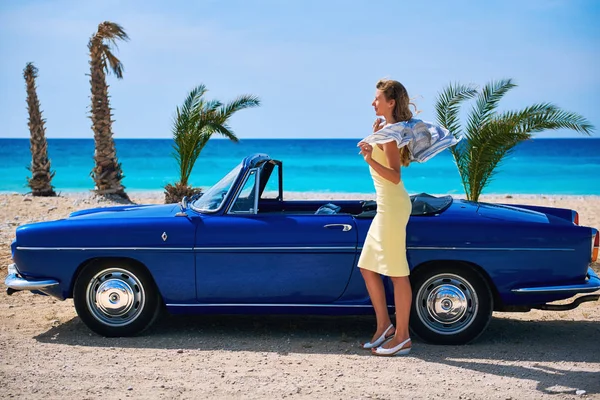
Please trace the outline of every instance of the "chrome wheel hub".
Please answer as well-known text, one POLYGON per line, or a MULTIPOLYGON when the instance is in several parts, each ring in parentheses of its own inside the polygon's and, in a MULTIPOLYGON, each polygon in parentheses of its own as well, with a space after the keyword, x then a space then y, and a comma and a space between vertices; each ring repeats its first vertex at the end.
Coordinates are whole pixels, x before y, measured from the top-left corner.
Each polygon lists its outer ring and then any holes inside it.
POLYGON ((477 294, 471 284, 460 276, 452 274, 441 274, 432 277, 421 286, 418 291, 415 305, 418 316, 425 325, 434 332, 441 334, 456 334, 467 328, 472 322, 477 313, 478 307, 478 299, 477 294))
POLYGON ((133 289, 128 285, 121 281, 116 279, 109 279, 101 284, 96 292, 96 299, 98 307, 106 314, 117 316, 122 315, 131 309, 134 299, 133 289))
POLYGON ((113 326, 122 326, 130 323, 138 317, 145 303, 145 294, 142 286, 138 278, 130 272, 119 268, 111 268, 102 271, 95 275, 87 287, 87 303, 92 315, 100 321, 105 324, 113 326))

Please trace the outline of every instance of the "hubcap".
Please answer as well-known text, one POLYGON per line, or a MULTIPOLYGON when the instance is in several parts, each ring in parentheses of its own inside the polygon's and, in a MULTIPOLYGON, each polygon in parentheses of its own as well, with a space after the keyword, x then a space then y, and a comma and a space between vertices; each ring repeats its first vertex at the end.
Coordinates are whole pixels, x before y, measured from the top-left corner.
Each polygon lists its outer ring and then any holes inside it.
POLYGON ((459 333, 468 327, 473 321, 479 307, 477 294, 471 284, 460 276, 452 274, 442 274, 431 277, 418 290, 415 307, 420 320, 430 329, 439 334, 451 335, 459 333))
POLYGON ((87 288, 87 303, 90 310, 96 319, 105 324, 112 326, 122 326, 130 323, 138 317, 144 305, 145 299, 144 289, 139 280, 135 275, 128 271, 118 268, 111 268, 102 271, 95 275, 90 282, 87 288))

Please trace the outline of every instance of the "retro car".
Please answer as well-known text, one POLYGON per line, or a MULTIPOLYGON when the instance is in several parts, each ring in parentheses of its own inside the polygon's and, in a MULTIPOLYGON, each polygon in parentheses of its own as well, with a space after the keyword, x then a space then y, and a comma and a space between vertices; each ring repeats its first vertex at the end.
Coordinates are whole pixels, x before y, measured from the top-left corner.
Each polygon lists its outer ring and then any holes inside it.
MULTIPOLYGON (((283 163, 264 154, 251 155, 200 196, 171 205, 130 205, 74 211, 67 219, 18 226, 12 248, 13 262, 5 281, 8 295, 25 289, 63 299, 72 298, 79 317, 92 330, 107 337, 136 335, 151 325, 163 308, 172 313, 237 313, 320 314, 341 315, 374 313, 356 262, 377 206, 373 200, 285 200, 283 192, 283 163)), ((473 340, 484 331, 494 311, 565 310, 599 298, 600 280, 590 266, 598 257, 599 233, 593 228, 580 226, 576 210, 523 205, 509 206, 419 194, 411 196, 413 210, 407 229, 407 248, 414 299, 411 314, 411 330, 423 340, 440 344, 462 344, 473 340), (566 304, 548 304, 582 294, 566 304)), ((385 277, 389 308, 393 312, 391 282, 385 277)))

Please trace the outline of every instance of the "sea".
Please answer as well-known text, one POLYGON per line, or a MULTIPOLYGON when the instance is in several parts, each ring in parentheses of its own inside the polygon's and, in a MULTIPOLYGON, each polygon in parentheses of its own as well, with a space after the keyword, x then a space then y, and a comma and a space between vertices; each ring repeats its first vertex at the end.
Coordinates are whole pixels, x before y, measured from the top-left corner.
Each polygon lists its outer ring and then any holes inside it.
MULTIPOLYGON (((190 179, 190 185, 205 188, 211 186, 250 154, 263 153, 283 162, 284 191, 331 193, 374 193, 374 188, 367 166, 358 152, 357 139, 242 139, 237 144, 224 139, 212 139, 201 152, 190 179)), ((498 168, 497 172, 483 194, 600 195, 599 175, 600 167, 600 138, 578 139, 534 139, 520 143, 498 168)), ((127 192, 150 191, 162 191, 165 185, 178 181, 178 168, 173 153, 173 141, 169 139, 115 139, 117 154, 125 177, 123 181, 127 192)), ((52 183, 57 192, 85 192, 93 189, 94 184, 90 174, 93 167, 94 139, 48 139, 48 149, 52 169, 55 173, 52 183)), ((409 193, 453 194, 460 195, 464 193, 458 171, 450 152, 446 150, 423 164, 414 163, 402 170, 402 178, 409 193)), ((27 180, 31 158, 28 139, 4 139, 0 140, 0 192, 28 193, 27 180)))

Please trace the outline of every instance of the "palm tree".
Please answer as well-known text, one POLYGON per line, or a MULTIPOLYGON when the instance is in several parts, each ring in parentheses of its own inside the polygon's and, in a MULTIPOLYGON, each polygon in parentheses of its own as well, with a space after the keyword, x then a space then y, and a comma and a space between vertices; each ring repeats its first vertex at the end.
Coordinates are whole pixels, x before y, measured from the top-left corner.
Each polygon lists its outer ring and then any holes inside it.
POLYGON ((45 135, 45 121, 42 117, 39 100, 37 96, 35 80, 37 77, 37 68, 30 61, 23 70, 23 74, 26 82, 27 98, 27 106, 29 115, 30 147, 32 158, 31 166, 29 168, 32 174, 31 178, 27 177, 28 185, 32 191, 32 196, 56 196, 51 181, 55 173, 51 170, 50 161, 48 157, 47 142, 45 135))
POLYGON ((96 193, 103 196, 110 195, 116 195, 128 200, 128 197, 121 182, 124 177, 117 158, 112 129, 111 109, 109 104, 108 87, 106 80, 106 74, 112 71, 119 80, 123 77, 123 63, 114 55, 112 46, 117 46, 117 40, 129 40, 128 36, 120 25, 106 21, 98 25, 98 30, 89 40, 88 47, 90 54, 91 112, 92 128, 94 133, 95 145, 95 153, 94 158, 95 166, 90 174, 94 180, 96 193))
POLYGON ((207 91, 205 85, 200 85, 189 92, 181 108, 177 107, 175 116, 173 121, 174 155, 179 168, 179 181, 174 185, 169 184, 165 186, 165 203, 179 202, 185 196, 189 197, 200 192, 200 189, 189 187, 189 178, 196 162, 202 150, 214 133, 218 133, 234 142, 239 142, 237 137, 227 123, 230 117, 239 110, 260 106, 260 101, 257 97, 249 95, 240 96, 228 104, 223 104, 219 101, 214 100, 208 101, 203 97, 207 91))
POLYGON ((473 85, 450 84, 439 94, 435 105, 438 123, 446 128, 458 138, 464 139, 450 149, 457 166, 467 198, 477 202, 483 190, 491 181, 498 167, 507 155, 511 153, 517 144, 532 137, 532 133, 547 130, 570 129, 580 133, 590 135, 594 128, 587 119, 576 113, 565 111, 550 103, 541 103, 532 105, 521 110, 498 113, 497 108, 499 102, 508 91, 516 86, 511 79, 490 82, 479 92, 473 85), (476 97, 476 101, 467 118, 467 125, 463 136, 459 117, 460 107, 463 102, 476 97))

